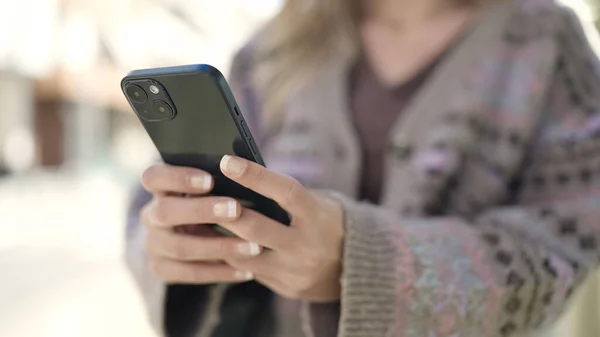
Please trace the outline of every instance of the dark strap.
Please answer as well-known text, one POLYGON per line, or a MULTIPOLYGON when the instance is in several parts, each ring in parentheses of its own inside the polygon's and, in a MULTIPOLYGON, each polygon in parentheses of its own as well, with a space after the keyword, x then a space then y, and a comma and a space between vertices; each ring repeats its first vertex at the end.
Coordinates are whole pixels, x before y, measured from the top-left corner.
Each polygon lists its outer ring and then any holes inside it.
MULTIPOLYGON (((269 289, 256 282, 248 282, 231 287, 227 292, 221 307, 220 322, 213 334, 212 337, 259 337, 259 331, 265 330, 265 324, 273 324, 273 320, 268 317, 272 315, 272 302, 273 294, 269 289)), ((200 285, 168 285, 165 308, 165 334, 170 337, 194 337, 199 327, 201 317, 204 317, 205 304, 208 298, 207 287, 200 285)))
POLYGON ((208 299, 207 287, 200 285, 168 285, 167 290, 165 304, 165 310, 164 323, 166 336, 173 337, 193 337, 196 331, 204 312, 204 304, 208 299))
MULTIPOLYGON (((220 323, 211 337, 268 337, 258 333, 265 330, 265 324, 273 324, 272 313, 272 304, 273 294, 269 289, 256 282, 246 282, 229 289, 223 302, 221 309, 221 316, 220 323)), ((272 332, 273 329, 266 329, 272 332)))

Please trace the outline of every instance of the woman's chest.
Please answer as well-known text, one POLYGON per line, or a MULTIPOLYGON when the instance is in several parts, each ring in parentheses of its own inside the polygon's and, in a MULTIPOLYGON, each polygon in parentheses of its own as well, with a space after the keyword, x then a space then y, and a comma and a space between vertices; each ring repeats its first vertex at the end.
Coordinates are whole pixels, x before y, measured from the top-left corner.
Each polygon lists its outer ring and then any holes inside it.
MULTIPOLYGON (((411 99, 407 107, 391 123, 374 132, 380 141, 376 149, 382 152, 382 206, 407 216, 419 216, 436 214, 440 212, 468 215, 475 214, 506 199, 509 185, 519 173, 537 124, 546 87, 540 83, 547 83, 551 73, 551 68, 540 68, 539 62, 552 57, 550 49, 538 45, 531 47, 530 56, 507 66, 501 55, 480 59, 469 53, 461 53, 462 49, 433 74, 411 99), (529 92, 515 91, 510 83, 519 82, 519 88, 529 92), (505 91, 497 91, 498 86, 505 86, 505 91), (524 71, 532 76, 522 76, 524 71)), ((361 139, 352 118, 344 72, 334 68, 325 73, 313 86, 308 87, 288 104, 282 130, 271 138, 266 149, 267 166, 293 176, 309 187, 335 190, 352 197, 358 197, 362 171, 365 165, 361 139)), ((372 118, 378 118, 377 104, 372 104, 372 118)))
MULTIPOLYGON (((516 45, 504 38, 504 26, 511 11, 489 13, 482 26, 472 31, 436 68, 426 81, 410 99, 409 103, 392 125, 386 125, 389 133, 377 135, 384 140, 380 146, 384 160, 382 206, 408 216, 429 215, 441 211, 469 216, 505 200, 511 183, 520 173, 543 110, 543 103, 554 72, 552 65, 555 61, 557 51, 552 40, 542 39, 516 45)), ((344 61, 334 60, 307 85, 292 98, 287 106, 282 129, 270 139, 267 149, 267 164, 274 169, 290 174, 311 187, 336 190, 352 197, 357 197, 361 171, 364 166, 360 140, 350 113, 347 85, 349 81, 347 65, 344 61)), ((373 118, 377 118, 377 111, 372 111, 373 118)))

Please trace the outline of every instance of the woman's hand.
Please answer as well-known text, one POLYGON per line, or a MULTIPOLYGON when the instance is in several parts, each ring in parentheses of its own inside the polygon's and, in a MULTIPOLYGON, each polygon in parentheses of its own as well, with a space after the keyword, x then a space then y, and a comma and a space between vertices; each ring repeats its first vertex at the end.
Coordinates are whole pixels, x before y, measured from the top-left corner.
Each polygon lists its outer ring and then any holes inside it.
POLYGON ((254 243, 250 243, 238 238, 224 237, 219 235, 208 226, 195 224, 212 223, 238 218, 241 210, 236 200, 230 198, 202 196, 211 191, 215 182, 208 173, 195 169, 159 164, 151 167, 145 171, 142 177, 142 185, 153 195, 153 199, 142 210, 140 216, 142 224, 149 230, 146 239, 146 249, 148 256, 148 262, 152 270, 166 282, 200 284, 222 282, 237 282, 249 280, 253 277, 247 272, 234 269, 224 263, 223 259, 236 257, 241 258, 259 255, 262 248, 254 243))
POLYGON ((288 211, 292 221, 288 228, 250 209, 242 209, 238 202, 230 198, 216 197, 186 198, 173 196, 173 193, 203 194, 209 191, 213 183, 196 184, 200 189, 192 188, 192 176, 202 176, 207 174, 193 169, 160 165, 150 168, 144 175, 143 184, 156 197, 142 212, 142 219, 151 231, 148 237, 148 250, 155 272, 165 280, 173 282, 198 283, 233 282, 253 278, 285 297, 320 302, 336 301, 340 296, 340 284, 343 232, 341 208, 337 203, 318 194, 308 191, 293 178, 270 171, 259 165, 237 157, 225 156, 221 163, 221 169, 227 177, 275 201, 288 211), (216 223, 238 236, 237 238, 219 237, 206 228, 200 230, 200 237, 174 233, 173 228, 178 225, 216 223))

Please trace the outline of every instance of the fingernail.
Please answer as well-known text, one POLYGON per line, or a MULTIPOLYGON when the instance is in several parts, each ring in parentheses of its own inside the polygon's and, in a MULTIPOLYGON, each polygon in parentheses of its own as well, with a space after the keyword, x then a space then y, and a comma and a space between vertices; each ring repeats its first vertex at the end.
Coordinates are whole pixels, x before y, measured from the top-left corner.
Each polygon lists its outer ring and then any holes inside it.
POLYGON ((252 280, 254 277, 253 273, 246 271, 237 271, 233 274, 236 279, 243 280, 252 280))
POLYGON ((208 191, 211 187, 213 178, 209 175, 195 175, 190 178, 190 183, 192 187, 201 190, 208 191))
POLYGON ((237 214, 237 203, 234 201, 230 200, 228 201, 220 202, 214 205, 213 208, 213 212, 215 216, 225 218, 235 218, 237 214))
POLYGON ((241 243, 237 245, 237 250, 241 255, 250 256, 258 256, 261 252, 261 247, 256 243, 249 242, 247 243, 241 243))
POLYGON ((225 155, 222 159, 220 164, 221 169, 230 175, 235 176, 239 176, 245 171, 246 165, 244 161, 236 157, 228 156, 230 155, 225 155))

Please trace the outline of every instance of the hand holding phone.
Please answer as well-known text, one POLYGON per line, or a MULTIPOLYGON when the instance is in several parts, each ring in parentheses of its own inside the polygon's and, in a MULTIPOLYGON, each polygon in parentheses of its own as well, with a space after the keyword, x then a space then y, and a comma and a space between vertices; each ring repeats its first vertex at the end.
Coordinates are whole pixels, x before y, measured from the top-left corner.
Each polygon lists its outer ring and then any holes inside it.
MULTIPOLYGON (((164 192, 182 188, 174 185, 165 187, 158 183, 158 193, 154 192, 156 202, 148 205, 142 213, 142 220, 148 229, 147 246, 149 260, 156 274, 164 280, 172 282, 199 284, 221 282, 237 282, 254 279, 282 296, 314 302, 333 302, 339 300, 342 255, 344 238, 343 213, 339 203, 316 192, 308 190, 292 177, 271 171, 262 166, 239 157, 225 156, 220 163, 220 168, 226 177, 277 202, 289 212, 295 221, 289 226, 285 226, 255 211, 245 208, 241 210, 235 199, 223 197, 200 197, 195 200, 172 196, 164 192), (213 221, 234 233, 236 237, 178 235, 170 229, 182 223, 204 223, 213 221)), ((159 165, 146 184, 148 189, 153 191, 159 181, 187 182, 187 173, 174 166, 159 165)), ((202 230, 208 227, 199 225, 202 230)))

